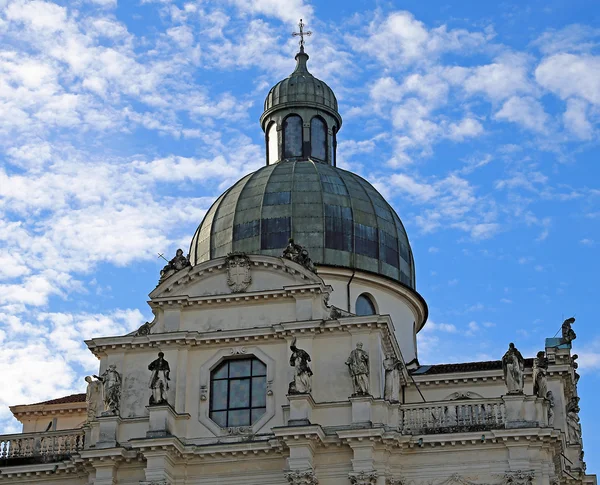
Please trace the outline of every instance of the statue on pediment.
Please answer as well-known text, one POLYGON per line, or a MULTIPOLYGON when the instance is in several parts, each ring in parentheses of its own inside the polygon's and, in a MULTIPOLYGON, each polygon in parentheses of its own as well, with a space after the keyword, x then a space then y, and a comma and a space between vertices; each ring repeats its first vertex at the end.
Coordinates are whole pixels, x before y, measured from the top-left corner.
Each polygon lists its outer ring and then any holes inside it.
POLYGON ((370 373, 369 366, 369 357, 367 352, 363 350, 363 345, 360 341, 352 352, 345 363, 348 366, 350 375, 352 379, 353 389, 353 396, 370 395, 369 377, 370 373))
POLYGON ((524 359, 522 355, 515 346, 514 343, 511 342, 507 351, 502 358, 502 365, 505 382, 508 390, 508 394, 522 394, 524 385, 524 359))
POLYGON ((290 238, 288 245, 284 250, 281 257, 288 259, 297 263, 301 265, 310 271, 315 272, 315 267, 309 255, 308 250, 299 244, 295 243, 293 238, 290 238))
POLYGON ((101 382, 97 380, 92 376, 86 376, 85 381, 87 382, 86 395, 87 418, 86 421, 88 422, 92 421, 96 418, 98 410, 98 404, 101 399, 102 388, 101 390, 101 382))
POLYGON ((177 272, 191 265, 189 258, 183 255, 183 249, 177 249, 175 257, 169 261, 167 265, 164 266, 160 273, 160 277, 159 284, 177 272))
POLYGON ((103 415, 118 414, 119 412, 122 378, 121 374, 116 369, 116 365, 111 364, 101 376, 94 375, 93 377, 97 378, 102 384, 104 407, 103 415))
POLYGON ((152 372, 149 384, 149 386, 152 391, 149 402, 149 405, 155 405, 165 403, 167 402, 167 392, 169 388, 170 372, 169 363, 164 358, 164 352, 158 352, 158 358, 149 364, 148 369, 152 372))
POLYGON ((388 354, 383 362, 385 373, 385 377, 384 398, 391 402, 399 402, 400 398, 400 374, 402 367, 402 363, 395 356, 388 354))
POLYGON ((547 380, 548 364, 548 360, 545 355, 545 351, 539 351, 536 356, 533 363, 533 391, 535 396, 542 398, 546 398, 547 391, 547 380))
POLYGON ((310 393, 312 389, 312 377, 313 373, 309 365, 311 359, 309 354, 305 351, 296 347, 296 339, 295 336, 290 346, 292 353, 290 357, 290 364, 294 369, 294 380, 289 385, 288 394, 299 394, 310 393))
POLYGON ((575 321, 576 318, 572 317, 565 320, 561 326, 562 338, 563 343, 567 343, 569 344, 576 339, 576 332, 572 329, 572 325, 575 321))

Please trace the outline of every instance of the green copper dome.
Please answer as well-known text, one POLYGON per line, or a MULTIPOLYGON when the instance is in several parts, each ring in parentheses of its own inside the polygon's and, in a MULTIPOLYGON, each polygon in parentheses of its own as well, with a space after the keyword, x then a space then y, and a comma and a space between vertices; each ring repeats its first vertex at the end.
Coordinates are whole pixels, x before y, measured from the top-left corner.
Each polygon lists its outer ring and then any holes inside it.
POLYGON ((193 237, 190 250, 190 261, 192 265, 235 252, 280 256, 290 237, 308 249, 311 258, 318 265, 340 266, 374 272, 394 279, 414 288, 415 284, 413 256, 405 230, 397 214, 372 185, 358 175, 329 165, 308 160, 286 160, 276 164, 266 166, 244 177, 219 197, 210 209, 193 237))

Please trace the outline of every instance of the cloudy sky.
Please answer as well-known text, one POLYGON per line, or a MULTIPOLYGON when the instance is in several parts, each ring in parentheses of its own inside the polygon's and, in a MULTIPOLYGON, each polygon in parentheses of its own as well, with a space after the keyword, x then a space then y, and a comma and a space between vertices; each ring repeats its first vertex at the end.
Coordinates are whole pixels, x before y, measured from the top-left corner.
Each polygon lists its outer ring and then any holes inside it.
POLYGON ((0 390, 0 431, 13 432, 19 428, 6 407, 84 391, 83 376, 97 370, 97 362, 82 342, 83 338, 124 333, 153 318, 146 302, 164 262, 155 255, 186 247, 212 200, 240 177, 264 165, 263 135, 257 120, 268 88, 293 70, 297 43, 290 35, 301 16, 314 33, 307 44, 310 70, 335 89, 345 125, 339 135, 338 164, 367 178, 390 200, 407 228, 415 254, 418 289, 430 306, 430 321, 419 337, 421 363, 499 359, 510 341, 531 357, 558 331, 563 318, 575 315, 582 377, 580 387, 586 454, 592 473, 600 456, 600 426, 591 419, 599 395, 600 331, 597 326, 600 231, 600 191, 597 143, 600 111, 600 10, 593 0, 507 0, 502 2, 444 1, 287 0, 153 1, 92 0, 48 1, 0 0, 0 390))

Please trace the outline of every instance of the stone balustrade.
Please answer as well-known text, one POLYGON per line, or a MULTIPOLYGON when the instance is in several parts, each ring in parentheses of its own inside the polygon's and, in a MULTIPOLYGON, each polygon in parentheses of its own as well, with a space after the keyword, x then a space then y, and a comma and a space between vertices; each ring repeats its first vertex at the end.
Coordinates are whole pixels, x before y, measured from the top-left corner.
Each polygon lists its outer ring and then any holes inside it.
POLYGON ((71 429, 67 430, 32 433, 27 433, 8 435, 0 435, 0 463, 10 464, 17 462, 21 463, 42 462, 50 462, 59 461, 83 450, 84 446, 85 433, 83 429, 71 429))
POLYGON ((506 411, 504 402, 500 399, 469 399, 465 400, 425 403, 407 404, 400 406, 402 419, 400 428, 404 434, 422 434, 445 433, 467 431, 477 431, 504 428, 506 420, 506 411))

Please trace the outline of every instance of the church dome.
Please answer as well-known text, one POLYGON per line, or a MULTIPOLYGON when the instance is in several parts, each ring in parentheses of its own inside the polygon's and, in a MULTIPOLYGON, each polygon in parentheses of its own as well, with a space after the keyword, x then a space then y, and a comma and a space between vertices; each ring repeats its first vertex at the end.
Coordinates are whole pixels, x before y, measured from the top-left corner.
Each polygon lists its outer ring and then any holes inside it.
POLYGON ((357 175, 330 165, 308 160, 287 160, 264 167, 242 178, 217 199, 196 231, 190 247, 190 261, 193 265, 234 252, 280 256, 290 238, 307 249, 315 264, 359 269, 387 276, 414 289, 415 281, 413 256, 403 224, 394 210, 371 184, 357 175))

